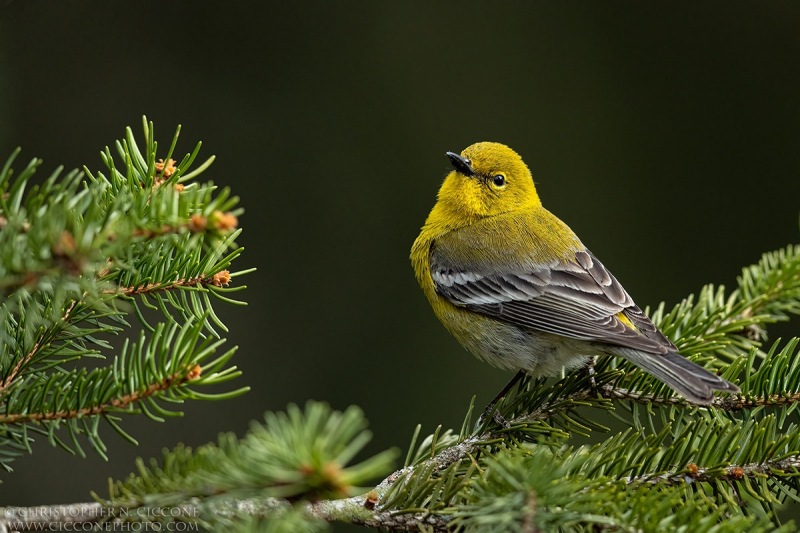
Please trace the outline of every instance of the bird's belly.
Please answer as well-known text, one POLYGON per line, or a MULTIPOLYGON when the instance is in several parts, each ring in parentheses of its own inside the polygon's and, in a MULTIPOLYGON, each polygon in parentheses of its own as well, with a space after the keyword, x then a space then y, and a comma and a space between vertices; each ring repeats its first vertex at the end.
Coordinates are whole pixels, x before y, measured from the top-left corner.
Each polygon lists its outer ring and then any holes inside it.
POLYGON ((552 376, 560 374, 564 368, 571 369, 584 365, 589 357, 600 351, 589 342, 518 327, 490 319, 476 321, 461 331, 451 331, 463 346, 478 358, 488 363, 501 368, 518 370, 522 369, 535 376, 552 376))

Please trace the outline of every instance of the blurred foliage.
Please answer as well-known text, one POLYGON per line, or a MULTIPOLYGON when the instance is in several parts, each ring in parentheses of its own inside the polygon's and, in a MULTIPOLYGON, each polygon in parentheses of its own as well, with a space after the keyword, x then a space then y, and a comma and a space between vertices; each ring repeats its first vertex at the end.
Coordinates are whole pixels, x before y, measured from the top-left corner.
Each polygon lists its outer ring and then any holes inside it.
MULTIPOLYGON (((213 530, 236 526, 247 530, 253 518, 260 518, 276 523, 283 522, 288 532, 300 520, 316 521, 299 507, 294 513, 282 502, 313 501, 349 497, 365 491, 358 486, 389 472, 397 454, 396 450, 388 450, 353 465, 347 466, 372 438, 360 409, 352 407, 343 412, 335 411, 323 403, 308 402, 303 410, 292 404, 285 413, 266 413, 264 423, 253 423, 247 435, 238 440, 234 434, 222 434, 217 444, 207 444, 194 450, 181 446, 165 453, 160 463, 153 460, 148 464, 140 460, 136 474, 112 485, 109 498, 100 500, 106 508, 126 510, 124 514, 136 517, 135 508, 194 506, 198 512, 193 516, 197 522, 213 530), (256 503, 246 508, 239 507, 237 503, 250 499, 256 503)), ((176 519, 168 514, 160 518, 168 522, 176 519)), ((124 513, 111 511, 108 516, 117 517, 124 513)))

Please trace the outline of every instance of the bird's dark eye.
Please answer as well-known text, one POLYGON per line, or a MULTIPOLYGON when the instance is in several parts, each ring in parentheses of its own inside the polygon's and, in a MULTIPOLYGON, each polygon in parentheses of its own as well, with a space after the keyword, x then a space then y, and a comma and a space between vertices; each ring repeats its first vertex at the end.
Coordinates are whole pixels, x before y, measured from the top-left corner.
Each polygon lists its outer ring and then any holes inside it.
POLYGON ((505 176, 501 174, 498 174, 494 176, 493 175, 492 180, 493 184, 497 187, 502 187, 506 185, 506 180, 505 176))

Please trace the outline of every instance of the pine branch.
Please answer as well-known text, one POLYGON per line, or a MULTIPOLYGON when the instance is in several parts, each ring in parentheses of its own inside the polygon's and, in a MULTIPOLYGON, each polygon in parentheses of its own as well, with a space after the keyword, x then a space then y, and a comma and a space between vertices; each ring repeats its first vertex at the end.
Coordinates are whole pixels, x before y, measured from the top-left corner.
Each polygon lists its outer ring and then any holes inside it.
POLYGON ((144 391, 136 391, 110 399, 106 402, 78 409, 44 412, 6 414, 0 416, 0 424, 22 424, 30 422, 39 422, 69 419, 106 414, 110 412, 124 411, 129 410, 135 404, 174 387, 178 388, 200 377, 202 369, 199 365, 195 365, 191 368, 182 370, 167 376, 158 382, 148 384, 144 391))
POLYGON ((158 422, 180 413, 166 409, 161 402, 178 403, 188 399, 222 399, 246 392, 246 387, 219 394, 202 394, 197 388, 229 381, 240 373, 233 367, 225 367, 236 349, 218 352, 224 342, 216 330, 228 330, 214 312, 211 296, 227 303, 240 304, 226 295, 246 287, 228 285, 243 272, 231 272, 231 265, 243 252, 234 242, 239 234, 237 198, 211 184, 193 181, 213 160, 213 156, 194 171, 189 170, 199 152, 200 145, 178 162, 173 159, 179 128, 164 159, 156 161, 159 150, 152 124, 144 120, 144 146, 140 149, 131 130, 115 145, 121 168, 107 147, 102 156, 108 174, 73 171, 63 175, 60 167, 39 185, 28 185, 42 162, 34 159, 14 178, 12 165, 20 150, 16 150, 0 170, 0 392, 0 465, 10 470, 9 462, 22 453, 29 453, 33 434, 45 435, 52 444, 83 455, 82 439, 105 458, 107 449, 98 432, 102 421, 132 443, 136 441, 120 427, 120 415, 143 414, 158 422), (120 351, 112 347, 107 336, 129 333, 131 313, 137 317, 146 331, 120 351), (145 307, 161 314, 154 325, 145 319, 145 307), (108 357, 112 361, 105 367, 97 364, 108 357))
POLYGON ((69 319, 78 301, 72 301, 67 307, 58 324, 52 328, 38 339, 28 353, 18 360, 13 368, 0 382, 0 395, 2 395, 3 391, 10 385, 25 366, 29 365, 45 345, 48 338, 53 337, 55 332, 51 330, 56 329, 63 328, 69 319))
MULTIPOLYGON (((277 508, 287 508, 291 502, 310 502, 303 508, 312 516, 346 516, 355 511, 366 519, 372 516, 377 497, 347 498, 362 491, 357 485, 388 471, 397 451, 387 450, 356 464, 348 465, 371 438, 361 411, 354 406, 343 412, 334 411, 324 404, 309 402, 303 411, 290 404, 287 413, 266 413, 264 424, 255 424, 241 441, 231 434, 220 435, 218 443, 205 445, 195 450, 180 446, 165 454, 160 463, 137 461, 138 473, 112 485, 108 499, 98 499, 107 516, 118 518, 124 514, 132 520, 154 520, 148 512, 136 513, 136 509, 146 509, 152 506, 166 506, 184 509, 188 504, 195 510, 190 516, 206 528, 218 529, 229 525, 226 521, 233 509, 250 502, 249 513, 263 512, 265 505, 272 515, 277 508), (344 498, 339 500, 321 501, 326 498, 344 498)), ((174 518, 168 515, 162 519, 168 522, 174 518)))
POLYGON ((760 479, 776 476, 776 472, 781 475, 800 475, 800 455, 795 455, 784 459, 739 465, 730 465, 721 470, 717 468, 705 468, 692 463, 688 464, 685 472, 675 473, 668 473, 655 476, 648 476, 637 478, 625 478, 629 484, 644 483, 655 485, 683 485, 694 482, 710 482, 715 481, 738 482, 747 478, 760 479))
POLYGON ((150 283, 142 286, 120 287, 105 291, 108 294, 118 294, 130 297, 145 294, 168 291, 177 290, 177 289, 209 286, 220 287, 227 285, 230 281, 230 274, 227 270, 223 270, 212 275, 204 274, 191 278, 185 279, 178 279, 165 284, 150 283))
MULTIPOLYGON (((139 341, 125 346, 120 354, 110 365, 89 370, 83 368, 52 373, 33 373, 16 382, 0 396, 6 406, 0 420, 6 431, 18 434, 33 432, 45 434, 51 442, 67 449, 83 453, 77 437, 83 434, 98 453, 105 455, 105 447, 97 432, 97 422, 104 420, 125 439, 135 442, 118 424, 118 415, 141 413, 159 422, 175 414, 160 405, 164 400, 172 403, 194 398, 211 399, 211 395, 197 393, 196 388, 226 381, 238 375, 236 368, 224 366, 236 350, 230 350, 221 356, 215 353, 225 340, 211 341, 202 337, 202 322, 196 321, 181 327, 160 325, 149 340, 142 334, 139 341), (64 426, 72 436, 72 445, 68 445, 57 437, 56 432, 64 426)), ((247 391, 240 389, 219 396, 228 397, 247 391)))
MULTIPOLYGON (((257 498, 220 500, 207 507, 188 504, 178 509, 168 509, 169 514, 191 524, 182 526, 184 531, 192 531, 192 521, 205 512, 218 517, 219 522, 230 520, 228 531, 243 531, 242 522, 245 518, 260 519, 271 519, 281 517, 281 531, 300 531, 299 527, 290 526, 282 514, 292 509, 300 510, 305 516, 305 521, 311 519, 327 522, 337 521, 344 517, 352 517, 349 524, 394 531, 450 531, 449 520, 444 517, 426 514, 398 514, 390 512, 374 512, 369 509, 369 500, 362 495, 350 498, 303 503, 293 508, 287 501, 279 498, 257 498)), ((11 531, 34 531, 66 529, 70 526, 88 527, 94 524, 104 524, 111 529, 116 524, 121 530, 132 512, 127 510, 109 509, 96 501, 66 505, 27 507, 10 507, 0 508, 0 533, 11 531)), ((256 531, 264 531, 263 525, 256 531)))

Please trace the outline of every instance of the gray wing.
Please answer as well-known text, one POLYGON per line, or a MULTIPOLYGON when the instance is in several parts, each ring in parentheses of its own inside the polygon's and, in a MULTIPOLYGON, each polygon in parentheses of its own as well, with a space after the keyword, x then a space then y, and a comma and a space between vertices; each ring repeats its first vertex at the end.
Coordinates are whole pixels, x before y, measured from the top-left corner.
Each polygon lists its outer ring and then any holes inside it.
POLYGON ((459 268, 456 264, 448 264, 447 254, 437 254, 435 245, 431 254, 431 273, 437 292, 453 304, 513 325, 582 340, 600 342, 660 354, 675 351, 675 346, 661 334, 613 276, 588 250, 577 252, 573 262, 555 261, 550 264, 527 268, 522 271, 491 273, 459 268), (621 312, 637 329, 632 329, 617 317, 621 312))

